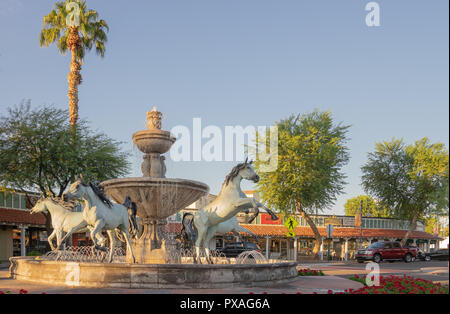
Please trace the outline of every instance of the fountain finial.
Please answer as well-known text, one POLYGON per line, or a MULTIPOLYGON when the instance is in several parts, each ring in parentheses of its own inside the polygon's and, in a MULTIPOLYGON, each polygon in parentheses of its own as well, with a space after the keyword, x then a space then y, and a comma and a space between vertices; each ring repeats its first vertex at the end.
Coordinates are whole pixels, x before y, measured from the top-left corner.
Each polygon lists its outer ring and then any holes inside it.
POLYGON ((162 117, 162 113, 158 111, 154 105, 152 110, 147 112, 147 128, 150 129, 161 129, 162 125, 161 123, 162 117))

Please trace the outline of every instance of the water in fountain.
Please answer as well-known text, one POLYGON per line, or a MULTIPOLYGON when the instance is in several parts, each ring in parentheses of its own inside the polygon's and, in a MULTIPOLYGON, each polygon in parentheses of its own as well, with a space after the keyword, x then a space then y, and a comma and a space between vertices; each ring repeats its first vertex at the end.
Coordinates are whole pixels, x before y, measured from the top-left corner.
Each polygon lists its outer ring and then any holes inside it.
POLYGON ((236 264, 260 264, 269 263, 269 262, 265 257, 264 255, 259 252, 255 250, 251 250, 253 251, 247 251, 243 252, 236 257, 236 264))
MULTIPOLYGON (((62 250, 56 250, 48 252, 44 255, 36 258, 40 260, 59 261, 80 262, 89 263, 101 263, 106 261, 109 254, 109 247, 106 252, 98 250, 92 250, 92 247, 88 246, 69 246, 62 250)), ((121 247, 115 247, 113 253, 113 258, 112 263, 125 263, 126 251, 121 247)))

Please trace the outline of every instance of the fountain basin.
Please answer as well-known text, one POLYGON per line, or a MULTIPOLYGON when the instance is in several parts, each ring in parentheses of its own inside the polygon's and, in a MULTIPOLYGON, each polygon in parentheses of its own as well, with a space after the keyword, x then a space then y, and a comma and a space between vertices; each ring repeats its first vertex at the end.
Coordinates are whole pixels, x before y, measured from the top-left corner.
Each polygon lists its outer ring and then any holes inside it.
POLYGON ((164 219, 178 212, 208 193, 209 189, 208 185, 197 181, 181 179, 142 177, 136 178, 126 178, 109 180, 102 182, 102 186, 104 187, 106 194, 119 203, 123 203, 126 196, 129 196, 137 205, 137 215, 143 218, 154 219, 164 219))
POLYGON ((137 132, 133 134, 132 139, 137 146, 139 150, 146 154, 152 153, 156 153, 163 154, 169 151, 171 147, 176 140, 176 138, 172 136, 170 132, 164 130, 156 129, 152 129, 150 130, 142 130, 137 132))
POLYGON ((70 287, 123 288, 178 289, 201 288, 209 289, 218 288, 265 286, 266 287, 291 281, 297 278, 296 262, 281 262, 262 264, 223 265, 165 264, 111 264, 89 263, 68 262, 37 260, 33 257, 12 257, 11 261, 10 274, 11 278, 31 282, 62 285, 70 287))

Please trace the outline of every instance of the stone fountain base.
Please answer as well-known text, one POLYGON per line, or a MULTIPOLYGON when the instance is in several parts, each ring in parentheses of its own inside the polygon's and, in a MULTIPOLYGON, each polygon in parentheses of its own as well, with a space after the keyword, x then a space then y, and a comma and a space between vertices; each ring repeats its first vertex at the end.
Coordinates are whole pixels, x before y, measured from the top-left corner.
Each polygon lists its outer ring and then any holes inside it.
POLYGON ((209 289, 217 288, 250 287, 260 286, 267 287, 297 279, 297 262, 280 262, 261 264, 219 264, 215 265, 177 264, 109 264, 68 262, 40 260, 33 257, 15 257, 10 259, 11 263, 10 272, 11 278, 30 282, 69 286, 73 287, 122 288, 177 289, 202 288, 209 289))

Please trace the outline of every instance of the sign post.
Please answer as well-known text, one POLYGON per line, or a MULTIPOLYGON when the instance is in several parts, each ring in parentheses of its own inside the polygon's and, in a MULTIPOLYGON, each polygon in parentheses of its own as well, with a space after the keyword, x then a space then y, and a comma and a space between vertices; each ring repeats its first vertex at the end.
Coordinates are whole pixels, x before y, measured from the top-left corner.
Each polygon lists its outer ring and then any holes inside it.
POLYGON ((329 240, 328 243, 328 259, 330 262, 331 258, 331 253, 330 255, 331 250, 331 246, 332 236, 334 229, 333 225, 332 224, 328 224, 326 228, 327 236, 329 240))

